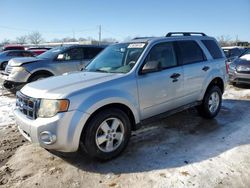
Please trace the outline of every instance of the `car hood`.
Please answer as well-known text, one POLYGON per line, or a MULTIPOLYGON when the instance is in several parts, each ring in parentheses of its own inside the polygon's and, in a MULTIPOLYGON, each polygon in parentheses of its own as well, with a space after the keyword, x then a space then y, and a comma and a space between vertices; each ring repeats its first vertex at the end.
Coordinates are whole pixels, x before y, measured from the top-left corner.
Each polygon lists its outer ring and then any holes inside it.
POLYGON ((12 66, 21 66, 23 64, 29 63, 41 60, 42 59, 39 59, 35 57, 22 57, 18 58, 14 58, 9 61, 9 65, 12 66))
POLYGON ((248 60, 249 59, 238 58, 235 62, 234 60, 234 64, 237 66, 241 66, 250 67, 250 59, 248 60))
POLYGON ((78 72, 76 73, 72 73, 67 75, 55 76, 41 80, 30 83, 24 86, 21 90, 22 93, 28 96, 35 98, 36 98, 59 99, 64 98, 73 93, 80 90, 85 89, 89 87, 115 79, 123 76, 123 74, 104 73, 88 72, 78 72))
POLYGON ((242 56, 238 59, 242 60, 245 60, 250 61, 250 54, 247 54, 242 56))

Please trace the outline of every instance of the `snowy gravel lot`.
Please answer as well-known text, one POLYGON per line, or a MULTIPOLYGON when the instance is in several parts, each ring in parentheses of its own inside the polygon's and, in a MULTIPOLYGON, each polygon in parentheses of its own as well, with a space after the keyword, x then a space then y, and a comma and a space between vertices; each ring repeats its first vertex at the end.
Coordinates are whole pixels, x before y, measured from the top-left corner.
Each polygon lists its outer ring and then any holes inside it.
POLYGON ((223 105, 220 114, 213 120, 206 120, 199 117, 195 109, 190 109, 167 118, 155 122, 133 133, 130 143, 124 153, 118 158, 108 162, 104 163, 93 161, 79 154, 71 154, 63 155, 59 153, 53 154, 37 146, 23 141, 13 124, 12 109, 16 100, 10 95, 5 96, 0 88, 0 156, 10 151, 5 147, 12 146, 12 153, 5 159, 0 162, 0 187, 23 187, 21 188, 41 187, 154 187, 250 187, 250 90, 250 86, 242 86, 238 87, 228 86, 223 98, 224 98, 223 105))

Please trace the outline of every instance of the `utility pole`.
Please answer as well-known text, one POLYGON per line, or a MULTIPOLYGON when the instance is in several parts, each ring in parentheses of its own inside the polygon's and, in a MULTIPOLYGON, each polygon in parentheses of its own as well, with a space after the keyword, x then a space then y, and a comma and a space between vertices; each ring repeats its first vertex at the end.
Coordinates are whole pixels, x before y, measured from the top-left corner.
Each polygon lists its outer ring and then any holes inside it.
POLYGON ((101 25, 99 25, 99 45, 101 45, 101 33, 102 35, 101 30, 101 25))

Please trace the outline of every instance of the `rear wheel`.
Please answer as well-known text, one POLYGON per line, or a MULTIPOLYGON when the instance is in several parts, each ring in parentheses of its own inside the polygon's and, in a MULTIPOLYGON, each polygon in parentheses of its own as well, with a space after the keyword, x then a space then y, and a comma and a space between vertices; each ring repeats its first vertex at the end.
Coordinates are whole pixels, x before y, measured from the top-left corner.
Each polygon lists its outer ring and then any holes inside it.
POLYGON ((222 94, 221 89, 217 86, 212 86, 206 93, 203 100, 201 105, 197 107, 198 111, 200 114, 202 116, 210 119, 215 117, 218 113, 220 111, 222 99, 222 94))
POLYGON ((81 140, 81 144, 88 155, 99 160, 108 160, 113 158, 117 156, 124 150, 128 143, 131 133, 131 124, 129 119, 127 115, 122 111, 118 109, 107 109, 96 114, 91 120, 88 124, 82 136, 81 140))

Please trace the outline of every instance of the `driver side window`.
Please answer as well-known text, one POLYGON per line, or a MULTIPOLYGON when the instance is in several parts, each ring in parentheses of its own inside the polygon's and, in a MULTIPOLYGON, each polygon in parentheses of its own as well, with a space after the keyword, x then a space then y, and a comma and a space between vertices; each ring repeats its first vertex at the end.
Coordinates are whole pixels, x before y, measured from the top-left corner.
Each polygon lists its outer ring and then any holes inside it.
POLYGON ((171 42, 167 42, 169 43, 161 43, 154 46, 151 50, 146 58, 143 70, 149 68, 153 67, 157 67, 161 69, 164 69, 172 67, 177 66, 177 63, 173 45, 171 42))
POLYGON ((82 60, 84 58, 84 54, 82 49, 80 48, 75 48, 71 49, 65 52, 64 55, 64 60, 68 61, 75 60, 82 60))

